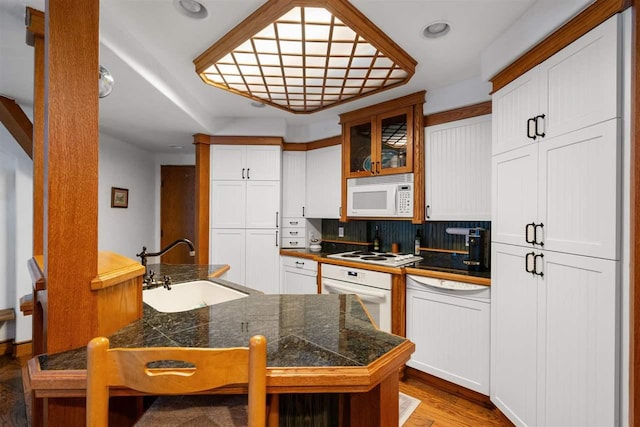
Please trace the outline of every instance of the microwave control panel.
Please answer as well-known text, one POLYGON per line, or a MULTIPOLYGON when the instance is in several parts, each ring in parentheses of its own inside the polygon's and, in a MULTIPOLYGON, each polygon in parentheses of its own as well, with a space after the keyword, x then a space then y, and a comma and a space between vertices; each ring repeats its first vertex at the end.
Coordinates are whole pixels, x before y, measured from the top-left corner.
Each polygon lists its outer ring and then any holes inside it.
POLYGON ((409 215, 409 216, 413 214, 413 190, 411 185, 400 185, 398 188, 398 214, 401 215, 409 215))

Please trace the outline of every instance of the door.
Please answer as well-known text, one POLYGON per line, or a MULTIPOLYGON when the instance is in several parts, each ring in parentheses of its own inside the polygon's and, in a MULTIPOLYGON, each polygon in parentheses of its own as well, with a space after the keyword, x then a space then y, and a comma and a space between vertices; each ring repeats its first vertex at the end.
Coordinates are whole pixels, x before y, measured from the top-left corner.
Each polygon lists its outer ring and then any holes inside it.
POLYGON ((550 139, 545 139, 539 143, 539 162, 540 168, 538 222, 545 225, 540 229, 542 236, 537 239, 544 241, 544 249, 617 260, 619 253, 618 238, 619 234, 620 178, 620 145, 618 141, 618 120, 614 119, 550 139))
POLYGON ((306 193, 306 209, 305 216, 309 218, 327 218, 338 219, 340 216, 341 194, 341 146, 337 145, 308 151, 306 167, 307 172, 306 193))
POLYGON ((241 145, 213 145, 211 148, 211 179, 216 180, 241 180, 246 178, 246 153, 245 146, 241 145))
POLYGON ((538 144, 531 144, 524 147, 497 155, 492 158, 492 183, 493 189, 492 200, 492 241, 520 245, 526 245, 525 234, 525 226, 530 223, 535 222, 537 217, 538 169, 538 144))
POLYGON ((263 146, 258 145, 254 146, 246 146, 246 178, 249 180, 261 180, 280 181, 281 177, 281 150, 279 146, 271 146, 265 145, 263 146))
POLYGON ((273 229, 246 229, 246 278, 245 285, 250 288, 258 290, 268 294, 276 294, 280 292, 279 279, 279 238, 277 230, 273 229))
POLYGON ((539 300, 536 276, 525 271, 525 255, 533 250, 529 248, 492 243, 492 283, 497 283, 491 290, 491 400, 507 417, 517 425, 530 426, 538 425, 536 416, 537 400, 536 388, 537 380, 537 372, 538 342, 536 338, 538 307, 539 300))
POLYGON ((211 264, 226 264, 230 266, 230 270, 226 274, 225 278, 230 281, 241 285, 245 283, 245 261, 246 257, 245 242, 245 236, 246 234, 244 229, 212 229, 210 243, 211 264))
POLYGON ((282 207, 283 217, 287 217, 296 218, 304 216, 305 192, 306 152, 302 151, 285 151, 283 154, 282 196, 283 200, 282 207))
POLYGON ((538 361, 538 424, 544 426, 617 426, 619 378, 617 367, 619 330, 617 326, 618 284, 617 275, 618 265, 616 261, 544 251, 544 256, 537 271, 545 275, 538 277, 537 357, 538 361))
POLYGON ((534 68, 492 95, 493 135, 493 146, 492 151, 494 155, 518 148, 534 142, 528 135, 533 135, 534 129, 532 119, 539 114, 539 88, 538 69, 534 68))
MULTIPOLYGON (((250 180, 246 182, 246 220, 245 224, 246 228, 269 228, 274 229, 279 227, 280 219, 279 211, 280 209, 280 181, 258 181, 250 180)), ((228 210, 230 215, 241 215, 237 212, 234 212, 229 205, 221 207, 228 210)))
MULTIPOLYGON (((195 243, 195 166, 163 166, 161 168, 161 247, 163 248, 178 239, 186 238, 195 243)), ((168 264, 194 264, 195 257, 189 255, 189 248, 185 245, 179 245, 161 257, 161 262, 168 264)))
POLYGON ((212 181, 210 190, 211 192, 210 196, 211 228, 244 228, 246 223, 246 181, 230 181, 222 180, 220 181, 212 181))

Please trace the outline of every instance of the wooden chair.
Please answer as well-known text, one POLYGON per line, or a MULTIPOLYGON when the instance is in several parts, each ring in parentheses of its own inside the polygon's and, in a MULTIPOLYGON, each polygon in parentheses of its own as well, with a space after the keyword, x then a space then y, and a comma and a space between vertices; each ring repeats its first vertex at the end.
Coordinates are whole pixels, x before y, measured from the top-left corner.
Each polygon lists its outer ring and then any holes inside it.
MULTIPOLYGON (((255 336, 250 339, 249 347, 215 349, 175 347, 139 348, 109 348, 109 340, 103 336, 92 339, 87 348, 87 381, 86 426, 108 426, 109 401, 110 387, 125 387, 146 393, 161 395, 140 420, 144 425, 144 419, 149 414, 162 409, 159 403, 169 395, 183 395, 200 392, 232 384, 248 384, 248 426, 253 427, 264 427, 266 422, 266 339, 262 336, 255 336), (160 361, 183 361, 196 367, 186 368, 148 368, 149 363, 160 361)), ((218 396, 197 396, 187 396, 187 405, 190 399, 214 398, 218 396)), ((182 415, 181 423, 187 422, 182 415)), ((155 420, 149 425, 157 425, 155 420)), ((173 396, 169 398, 180 398, 180 396, 173 396)), ((162 416, 162 421, 166 421, 166 417, 162 416)), ((212 407, 206 406, 206 411, 212 407)))

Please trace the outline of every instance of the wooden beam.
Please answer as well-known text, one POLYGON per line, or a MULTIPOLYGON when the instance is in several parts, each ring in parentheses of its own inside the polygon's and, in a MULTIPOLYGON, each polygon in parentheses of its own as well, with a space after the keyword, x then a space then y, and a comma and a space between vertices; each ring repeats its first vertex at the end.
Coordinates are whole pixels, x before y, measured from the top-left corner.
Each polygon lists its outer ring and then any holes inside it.
POLYGON ((98 100, 99 0, 47 0, 45 12, 45 83, 44 87, 45 111, 45 174, 46 190, 44 202, 45 221, 44 270, 47 283, 48 300, 47 315, 47 353, 53 354, 85 346, 98 329, 97 300, 89 285, 98 273, 98 140, 98 100))
POLYGON ((493 84, 493 92, 497 91, 509 83, 552 56, 615 14, 624 10, 630 5, 630 0, 596 0, 587 8, 528 51, 508 66, 496 74, 491 80, 493 84))
POLYGON ((195 241, 196 253, 195 264, 209 264, 209 202, 210 180, 210 142, 200 134, 194 136, 194 140, 196 156, 196 174, 195 227, 195 241))
POLYGON ((27 30, 26 37, 26 41, 28 45, 33 46, 36 38, 44 38, 45 30, 45 20, 43 12, 32 8, 27 6, 26 10, 26 14, 25 18, 27 30))
POLYGON ((19 105, 13 100, 0 95, 0 120, 5 127, 18 143, 29 157, 32 158, 32 142, 33 126, 31 122, 19 105))
POLYGON ((44 196, 45 190, 44 171, 45 167, 44 114, 45 107, 44 102, 44 88, 45 48, 44 35, 40 35, 36 34, 33 39, 34 55, 34 88, 33 97, 34 101, 33 114, 34 127, 33 128, 33 255, 44 255, 44 196))
POLYGON ((493 113, 492 112, 492 102, 490 101, 480 103, 471 105, 424 116, 424 126, 426 127, 474 117, 493 113))

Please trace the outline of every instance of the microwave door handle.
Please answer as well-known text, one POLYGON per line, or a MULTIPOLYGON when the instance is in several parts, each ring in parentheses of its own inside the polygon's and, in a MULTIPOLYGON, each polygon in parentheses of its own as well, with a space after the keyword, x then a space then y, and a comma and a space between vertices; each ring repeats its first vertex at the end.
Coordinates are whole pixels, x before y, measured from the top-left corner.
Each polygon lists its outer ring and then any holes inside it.
POLYGON ((364 291, 359 288, 358 290, 348 287, 342 286, 333 281, 329 279, 323 279, 322 284, 324 288, 334 290, 333 294, 334 293, 343 294, 355 294, 359 296, 361 300, 369 302, 379 303, 383 303, 386 299, 386 295, 382 292, 368 291, 364 291))
POLYGON ((394 216, 398 214, 399 194, 399 189, 398 191, 399 186, 395 185, 397 186, 394 186, 394 201, 393 212, 394 216))

